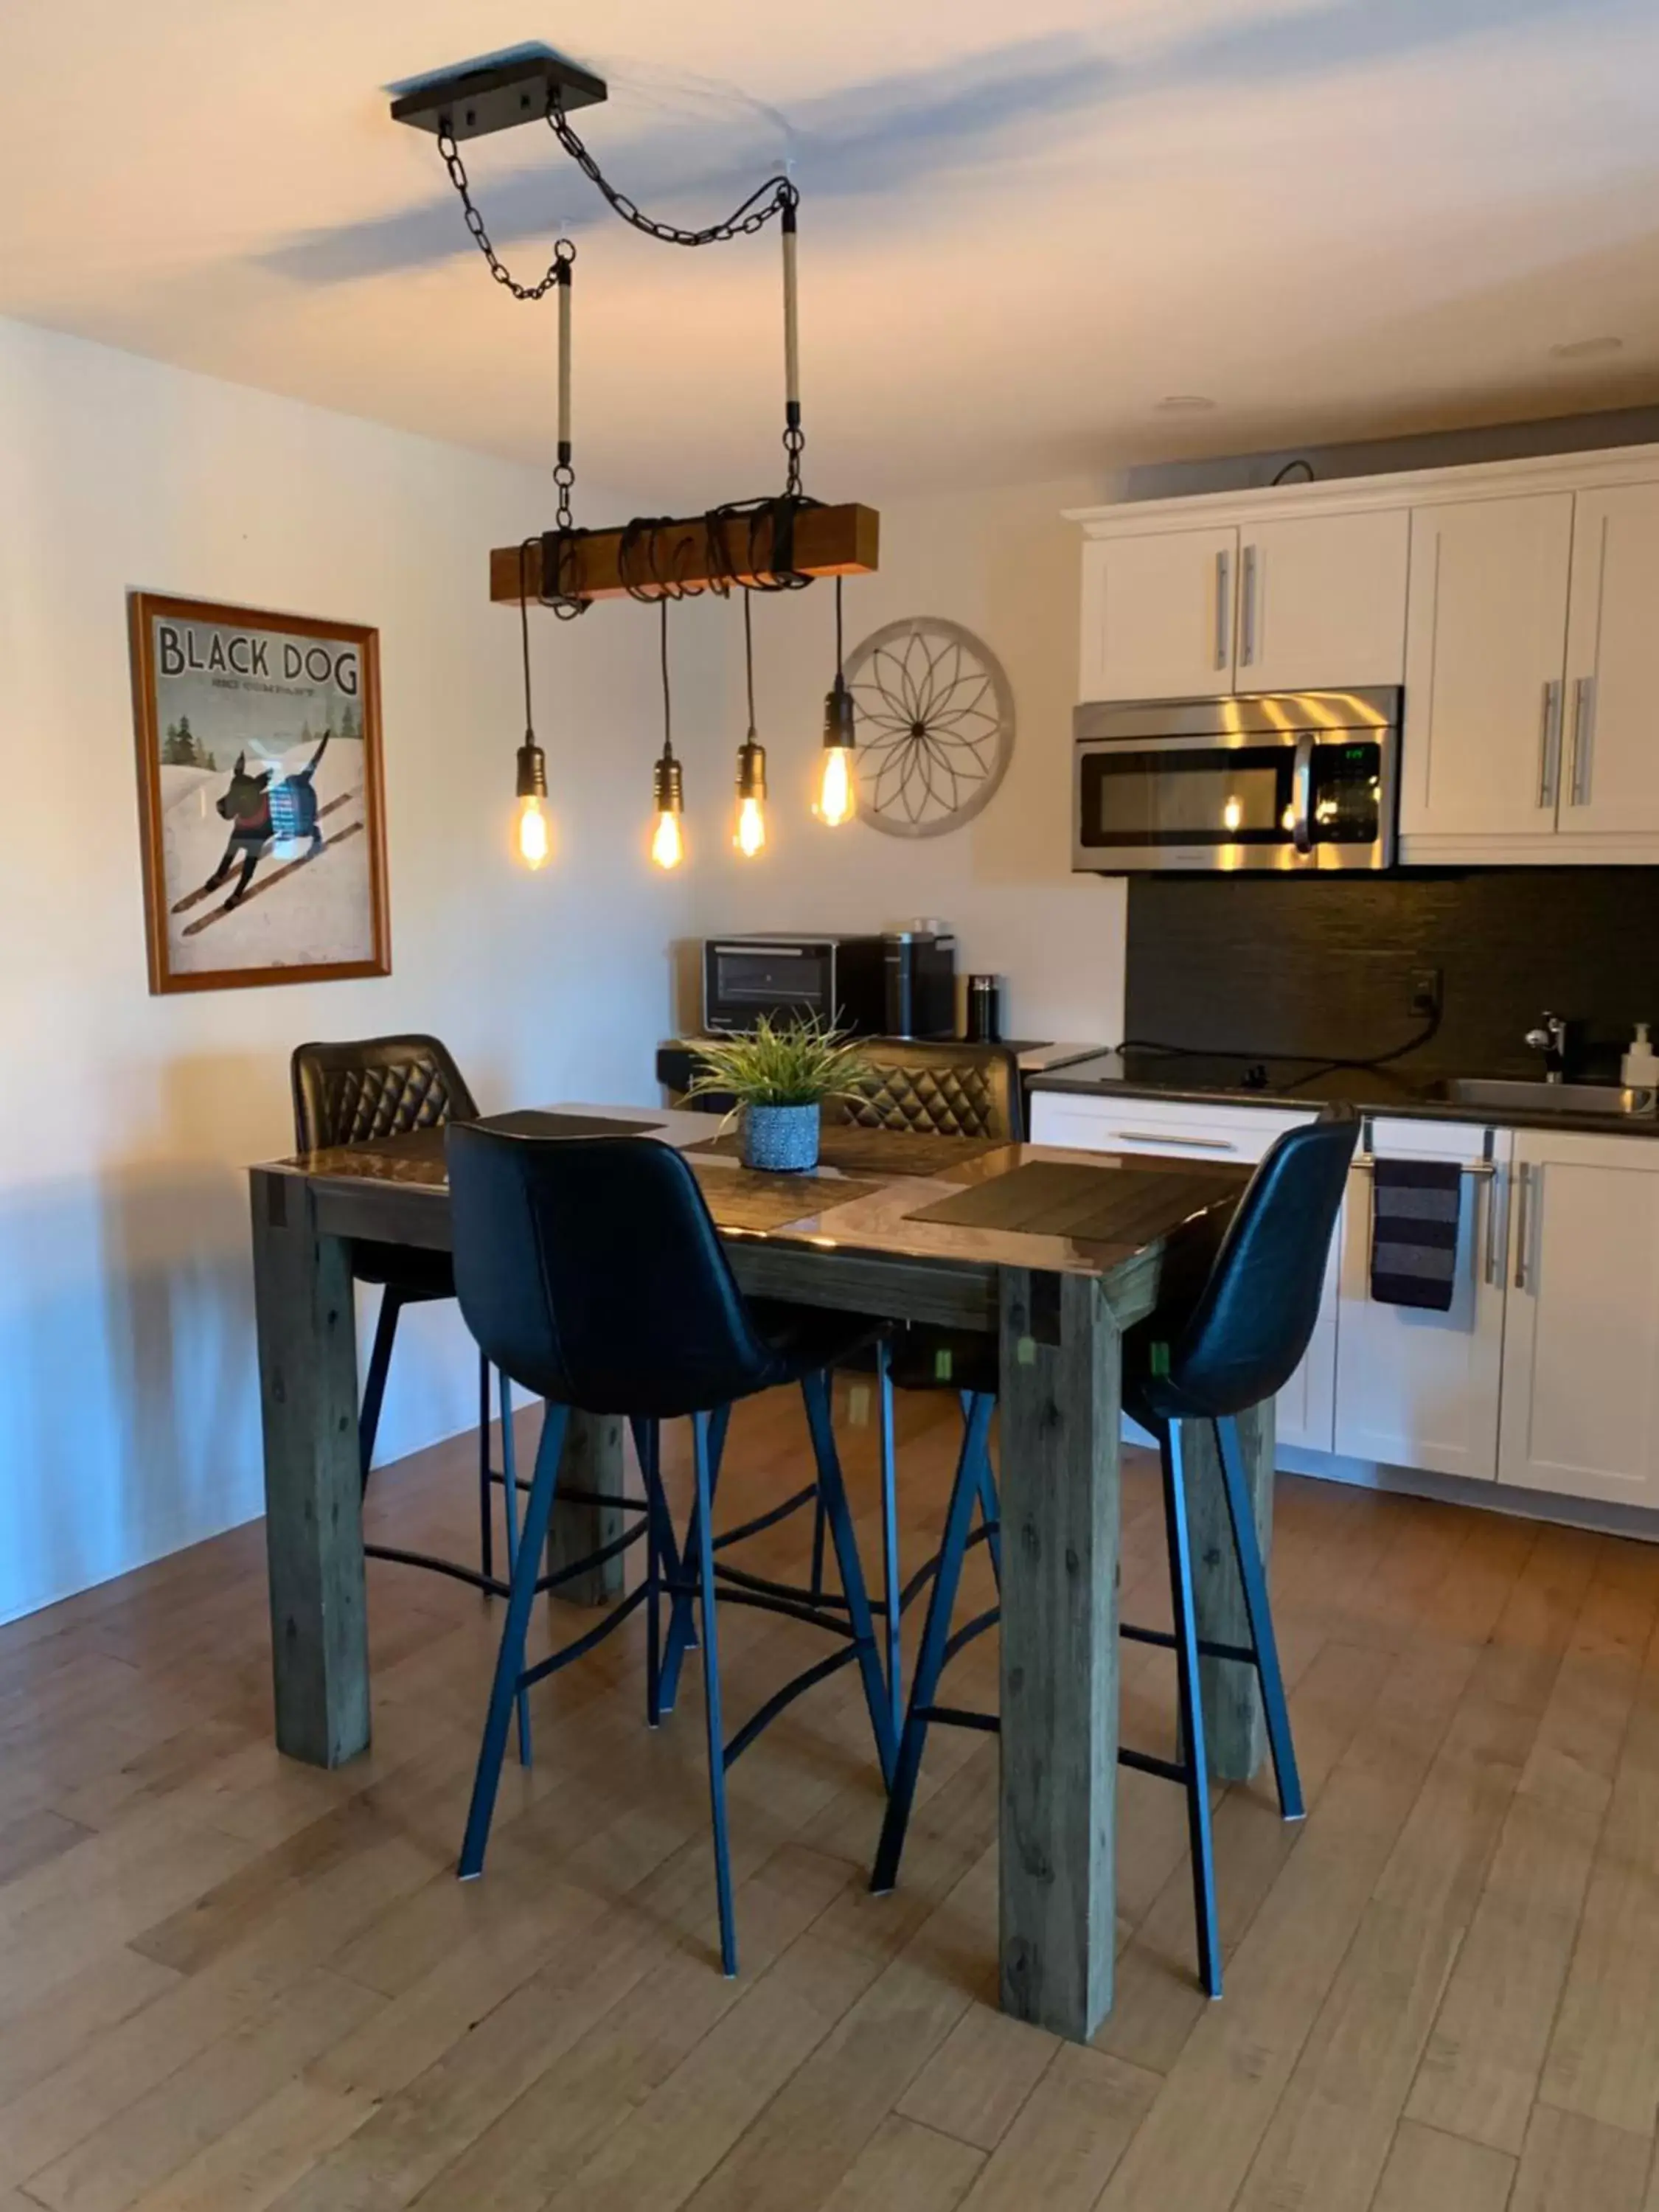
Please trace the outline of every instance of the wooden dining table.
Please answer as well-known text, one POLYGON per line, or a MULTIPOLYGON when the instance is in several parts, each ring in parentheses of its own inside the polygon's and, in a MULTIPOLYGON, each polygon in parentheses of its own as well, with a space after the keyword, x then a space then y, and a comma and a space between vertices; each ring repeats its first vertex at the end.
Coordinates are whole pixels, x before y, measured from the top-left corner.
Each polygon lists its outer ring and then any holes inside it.
MULTIPOLYGON (((1076 2040, 1090 2038, 1111 2007, 1115 1941, 1121 1334, 1152 1312, 1173 1267, 1201 1265, 1246 1184, 1239 1169, 852 1127, 826 1129, 819 1170, 787 1176, 748 1171, 705 1113, 577 1104, 496 1117, 494 1124, 556 1139, 605 1132, 672 1144, 690 1158, 740 1286, 754 1294, 999 1337, 1001 1519, 1000 1974, 1003 2008, 1076 2040)), ((264 1459, 276 1743, 294 1758, 331 1767, 363 1753, 370 1741, 370 1688, 358 1450, 358 1374, 350 1249, 356 1239, 443 1251, 452 1234, 441 1130, 260 1164, 250 1175, 264 1459)), ((1201 1638, 1238 1648, 1248 1637, 1217 1467, 1195 1424, 1187 1461, 1201 1638)), ((1261 1764, 1265 1735, 1254 1671, 1234 1659, 1203 1660, 1207 1748, 1214 1778, 1243 1781, 1261 1764)), ((588 1493, 621 1494, 624 1444, 619 1419, 574 1416, 565 1464, 588 1493)), ((1270 1404, 1241 1423, 1264 1553, 1271 1534, 1274 1428, 1270 1404)), ((550 1548, 578 1559, 620 1526, 606 1505, 568 1507, 550 1548)), ((619 1586, 620 1559, 574 1594, 599 1602, 619 1586)))

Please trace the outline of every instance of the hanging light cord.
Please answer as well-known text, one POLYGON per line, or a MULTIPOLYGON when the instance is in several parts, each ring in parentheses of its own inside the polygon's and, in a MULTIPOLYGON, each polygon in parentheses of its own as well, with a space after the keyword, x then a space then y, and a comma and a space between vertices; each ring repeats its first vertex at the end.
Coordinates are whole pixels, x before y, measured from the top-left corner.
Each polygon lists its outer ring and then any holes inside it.
POLYGON ((748 715, 748 741, 752 744, 756 741, 756 722, 751 613, 752 593, 745 588, 744 593, 744 615, 748 715))
POLYGON ((842 677, 844 666, 842 619, 842 593, 843 578, 837 574, 835 585, 836 654, 836 674, 838 678, 842 677))
POLYGON ((532 699, 532 673, 528 617, 529 591, 527 568, 529 551, 540 542, 534 538, 522 540, 520 550, 520 564, 522 663, 526 741, 533 736, 533 720, 532 699))
POLYGON ((672 703, 669 670, 668 641, 668 621, 670 597, 665 594, 660 600, 660 666, 664 714, 664 734, 663 758, 672 758, 672 703))

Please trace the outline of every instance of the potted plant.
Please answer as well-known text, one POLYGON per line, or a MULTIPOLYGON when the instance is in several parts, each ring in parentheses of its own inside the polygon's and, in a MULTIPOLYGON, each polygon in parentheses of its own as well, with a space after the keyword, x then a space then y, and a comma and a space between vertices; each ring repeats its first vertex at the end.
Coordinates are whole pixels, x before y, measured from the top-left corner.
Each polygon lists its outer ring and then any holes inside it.
POLYGON ((805 1171, 816 1166, 819 1157, 820 1109, 824 1101, 854 1095, 867 1070, 856 1046, 841 1032, 814 1018, 777 1022, 763 1015, 750 1032, 698 1045, 702 1066, 690 1087, 690 1095, 727 1094, 735 1100, 733 1113, 741 1116, 741 1157, 749 1168, 775 1171, 805 1171))

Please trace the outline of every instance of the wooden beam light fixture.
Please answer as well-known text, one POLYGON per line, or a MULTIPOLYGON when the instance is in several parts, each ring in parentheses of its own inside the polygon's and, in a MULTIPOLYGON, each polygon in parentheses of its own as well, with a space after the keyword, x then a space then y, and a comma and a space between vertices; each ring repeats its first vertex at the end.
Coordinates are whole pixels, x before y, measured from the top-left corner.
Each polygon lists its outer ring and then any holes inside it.
MULTIPOLYGON (((837 581, 837 694, 844 700, 842 767, 851 762, 852 704, 839 678, 841 580, 877 569, 879 516, 862 504, 824 505, 805 494, 801 469, 805 442, 799 392, 797 276, 799 191, 787 172, 769 177, 726 218, 696 231, 653 219, 610 182, 568 119, 571 111, 607 100, 605 81, 540 45, 465 64, 401 88, 392 107, 392 119, 434 134, 468 227, 496 283, 518 301, 536 302, 553 292, 558 312, 555 526, 490 555, 490 599, 498 604, 550 608, 560 618, 576 618, 599 599, 628 596, 656 602, 711 592, 789 590, 829 576, 837 581), (561 236, 544 275, 522 283, 501 262, 475 202, 459 148, 463 140, 540 120, 622 220, 662 243, 693 248, 752 234, 777 220, 782 261, 785 483, 777 496, 720 504, 689 519, 641 518, 605 528, 577 528, 571 507, 574 480, 571 421, 572 305, 576 246, 561 236)), ((681 765, 666 745, 653 783, 656 812, 676 830, 683 800, 681 765)), ((527 812, 538 811, 546 781, 538 746, 529 767, 521 748, 518 794, 527 812)), ((764 770, 750 763, 750 783, 763 794, 764 770)), ((820 817, 846 819, 846 809, 820 817)))

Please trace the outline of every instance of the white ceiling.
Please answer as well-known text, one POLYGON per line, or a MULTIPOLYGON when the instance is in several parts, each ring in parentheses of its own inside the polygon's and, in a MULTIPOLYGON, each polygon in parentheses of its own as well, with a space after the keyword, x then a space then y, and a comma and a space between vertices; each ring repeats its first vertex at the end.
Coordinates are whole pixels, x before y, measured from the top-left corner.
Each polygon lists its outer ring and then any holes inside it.
MULTIPOLYGON (((807 488, 846 495, 1604 407, 1659 397, 1659 9, 1655 0, 801 0, 785 9, 743 0, 572 0, 556 10, 465 0, 7 0, 0 48, 11 96, 0 148, 0 311, 503 454, 546 459, 551 441, 550 309, 516 307, 488 279, 426 136, 390 125, 383 85, 538 38, 609 76, 611 100, 576 118, 609 173, 648 209, 685 222, 722 213, 781 160, 800 185, 807 488), (1550 349, 1609 337, 1622 348, 1564 361, 1550 349), (1170 395, 1213 399, 1207 412, 1160 410, 1170 395)), ((616 222, 545 131, 532 125, 466 148, 479 198, 514 264, 540 269, 556 220, 575 235, 578 471, 642 497, 692 505, 775 488, 780 384, 775 234, 692 253, 646 242, 616 222)))

